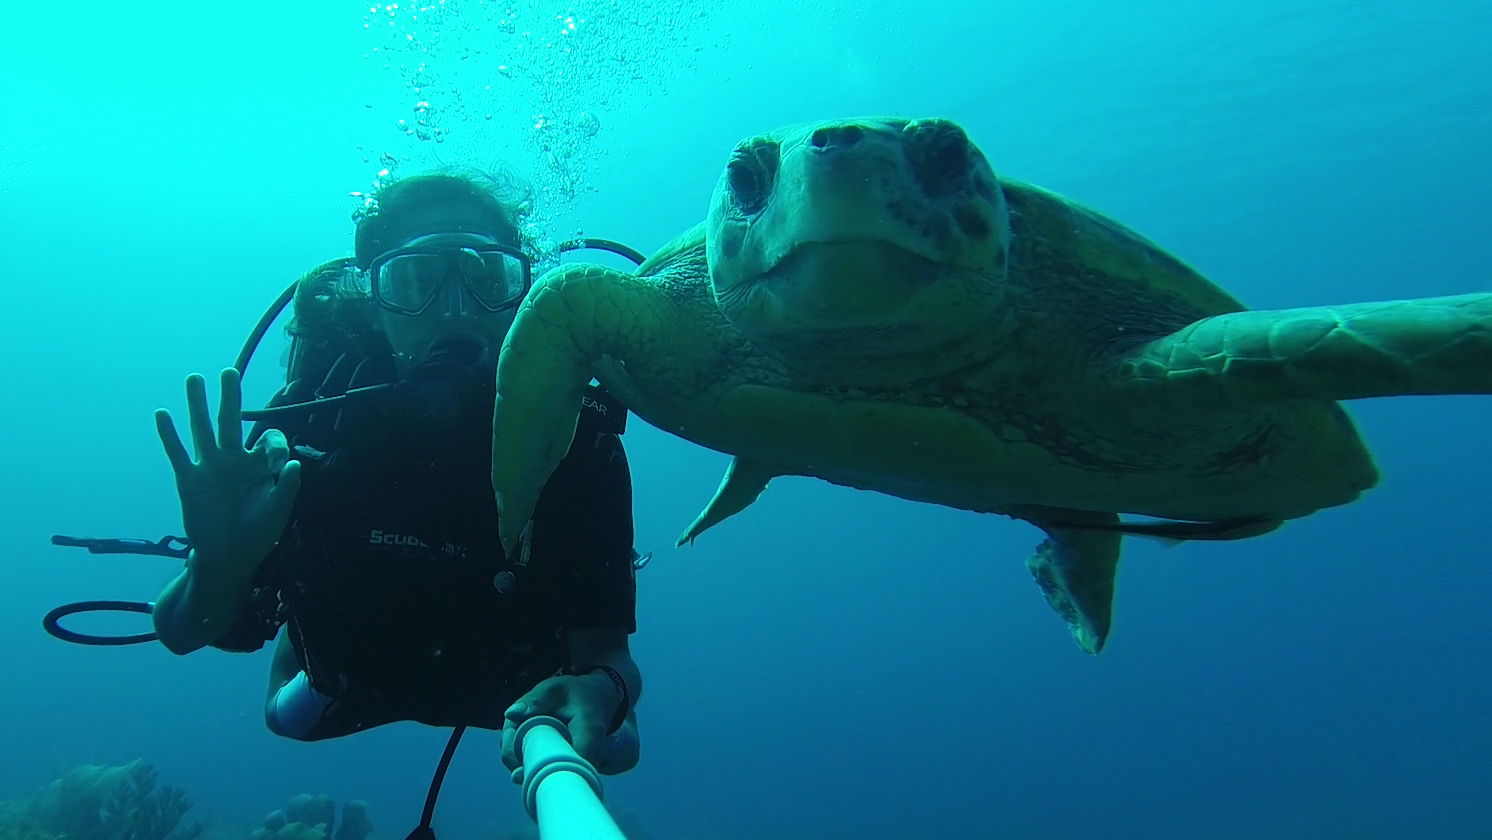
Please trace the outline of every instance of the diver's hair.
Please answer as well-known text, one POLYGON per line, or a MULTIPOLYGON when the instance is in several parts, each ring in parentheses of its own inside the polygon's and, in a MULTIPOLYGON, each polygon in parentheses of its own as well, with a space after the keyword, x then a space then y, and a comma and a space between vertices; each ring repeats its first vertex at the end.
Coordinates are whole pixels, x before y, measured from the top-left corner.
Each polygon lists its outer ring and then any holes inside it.
POLYGON ((463 206, 475 211, 474 223, 516 247, 524 247, 523 223, 532 206, 532 189, 518 177, 504 170, 484 170, 466 166, 450 165, 425 173, 396 180, 382 186, 372 195, 370 206, 359 214, 354 240, 357 267, 366 269, 375 257, 409 238, 421 221, 422 214, 427 208, 443 205, 463 206))
POLYGON ((307 380, 319 385, 339 355, 350 354, 363 357, 391 354, 386 339, 375 326, 374 303, 364 278, 352 258, 341 258, 321 264, 299 278, 293 303, 293 317, 285 330, 292 340, 286 381, 307 380))

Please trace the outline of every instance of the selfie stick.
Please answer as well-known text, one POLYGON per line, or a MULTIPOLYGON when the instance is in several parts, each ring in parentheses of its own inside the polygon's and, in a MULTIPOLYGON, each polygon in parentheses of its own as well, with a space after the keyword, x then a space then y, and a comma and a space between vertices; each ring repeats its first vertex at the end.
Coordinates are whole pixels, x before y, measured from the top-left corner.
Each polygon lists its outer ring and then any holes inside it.
POLYGON ((538 825, 541 840, 626 840, 601 802, 602 788, 600 777, 590 763, 576 753, 571 745, 566 725, 554 717, 540 716, 526 720, 518 729, 517 740, 522 769, 514 773, 514 780, 522 782, 525 808, 538 825))

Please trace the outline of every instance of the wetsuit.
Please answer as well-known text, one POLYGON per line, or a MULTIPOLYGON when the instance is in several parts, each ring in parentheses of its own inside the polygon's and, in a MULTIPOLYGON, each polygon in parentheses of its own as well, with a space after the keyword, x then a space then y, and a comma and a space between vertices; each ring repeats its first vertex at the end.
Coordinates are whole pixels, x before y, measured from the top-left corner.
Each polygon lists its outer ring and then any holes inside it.
MULTIPOLYGON (((333 699, 312 730, 296 735, 309 740, 340 735, 397 720, 501 728, 503 710, 540 680, 568 666, 567 633, 582 628, 636 629, 630 474, 616 424, 623 410, 595 390, 588 396, 571 449, 540 495, 530 526, 511 558, 503 558, 490 479, 491 376, 465 381, 410 384, 383 400, 332 415, 278 423, 303 466, 302 485, 284 536, 260 567, 237 624, 213 645, 233 652, 257 650, 283 625, 300 667, 316 691, 333 699)), ((310 399, 293 387, 274 402, 310 399)))

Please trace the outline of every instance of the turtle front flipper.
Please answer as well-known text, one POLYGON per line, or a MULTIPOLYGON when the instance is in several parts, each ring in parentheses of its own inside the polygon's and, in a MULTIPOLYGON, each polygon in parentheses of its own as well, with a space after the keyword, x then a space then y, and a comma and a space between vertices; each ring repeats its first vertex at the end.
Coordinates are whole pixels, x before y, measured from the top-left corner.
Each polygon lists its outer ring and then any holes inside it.
POLYGON ((511 551, 530 516, 542 488, 569 449, 582 405, 582 396, 603 355, 622 355, 629 340, 636 337, 650 304, 646 296, 639 293, 631 275, 597 265, 575 264, 558 267, 540 279, 525 299, 504 342, 499 359, 494 410, 491 479, 499 514, 499 531, 505 551, 511 551))
POLYGON ((1492 394, 1492 294, 1479 294, 1268 311, 1243 311, 1204 318, 1168 336, 1145 344, 1122 361, 1121 382, 1125 386, 1154 389, 1156 394, 1192 401, 1217 399, 1250 403, 1298 399, 1340 400, 1414 394, 1492 394))
POLYGON ((1037 519, 1029 519, 1048 533, 1048 539, 1042 542, 1027 561, 1027 565, 1049 605, 1065 620, 1074 639, 1085 652, 1096 655, 1103 647, 1110 629, 1115 578, 1123 533, 1107 529, 1119 526, 1118 515, 1072 511, 1061 518, 1066 521, 1081 520, 1086 527, 1050 526, 1037 519))

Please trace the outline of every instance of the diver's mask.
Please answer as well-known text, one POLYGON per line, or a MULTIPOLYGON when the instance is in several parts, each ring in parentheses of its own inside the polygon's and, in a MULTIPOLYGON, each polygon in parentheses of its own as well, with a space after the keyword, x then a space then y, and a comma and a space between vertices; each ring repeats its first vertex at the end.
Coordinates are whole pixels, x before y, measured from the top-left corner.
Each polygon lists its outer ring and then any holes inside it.
POLYGON ((485 236, 466 233, 444 233, 420 237, 399 248, 380 255, 370 263, 369 276, 372 297, 379 305, 393 312, 412 316, 422 314, 443 297, 448 315, 457 316, 515 308, 531 286, 532 259, 520 249, 498 243, 485 236), (469 311, 468 300, 475 303, 478 311, 469 311))

